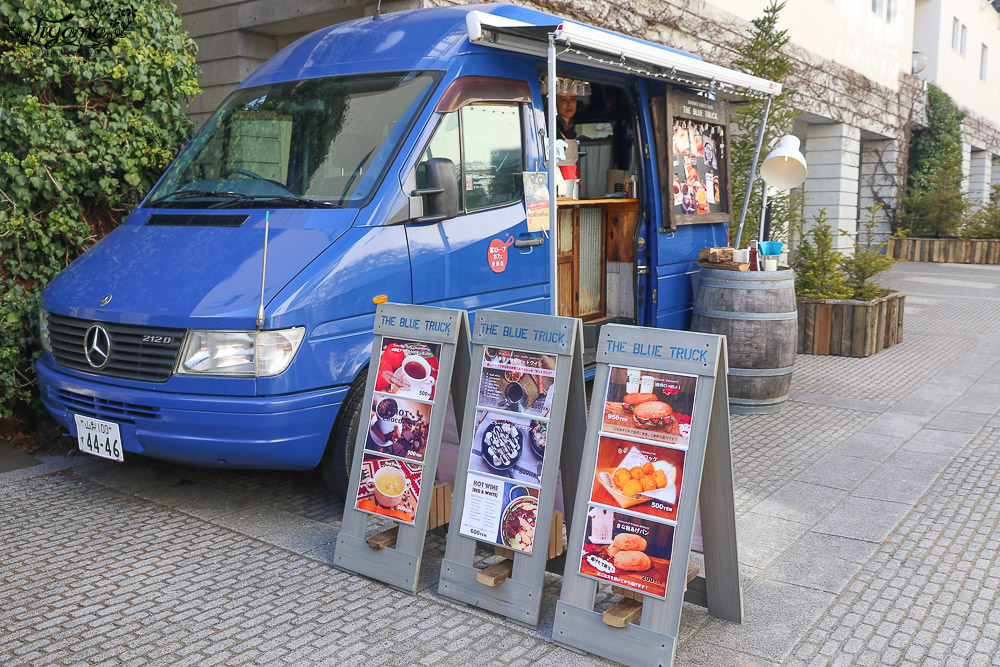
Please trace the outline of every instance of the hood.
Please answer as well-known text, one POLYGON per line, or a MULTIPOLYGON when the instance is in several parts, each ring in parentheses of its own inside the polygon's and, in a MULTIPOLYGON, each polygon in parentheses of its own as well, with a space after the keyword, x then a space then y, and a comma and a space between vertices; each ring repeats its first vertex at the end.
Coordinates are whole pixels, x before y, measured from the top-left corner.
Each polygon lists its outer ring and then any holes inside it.
MULTIPOLYGON (((224 211, 159 210, 137 209, 126 222, 77 259, 51 282, 42 295, 42 305, 49 311, 74 317, 167 327, 253 328, 259 303, 265 227, 265 210, 228 209, 224 211), (150 216, 180 216, 175 219, 150 216), (99 303, 110 295, 106 306, 99 303)), ((292 279, 349 228, 358 212, 353 209, 331 210, 271 209, 264 302, 265 306, 292 279)))

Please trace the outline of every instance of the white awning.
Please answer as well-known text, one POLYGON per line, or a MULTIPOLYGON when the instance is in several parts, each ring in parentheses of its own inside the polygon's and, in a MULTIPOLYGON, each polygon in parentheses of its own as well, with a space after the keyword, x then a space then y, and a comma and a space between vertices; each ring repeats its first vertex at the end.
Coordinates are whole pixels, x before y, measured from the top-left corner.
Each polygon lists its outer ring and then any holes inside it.
POLYGON ((546 58, 549 34, 554 33, 555 42, 561 49, 558 54, 559 61, 668 81, 693 88, 729 95, 747 93, 771 96, 781 93, 781 84, 748 74, 706 62, 663 46, 566 20, 552 25, 535 25, 480 11, 472 11, 467 16, 467 25, 470 41, 488 46, 546 58))

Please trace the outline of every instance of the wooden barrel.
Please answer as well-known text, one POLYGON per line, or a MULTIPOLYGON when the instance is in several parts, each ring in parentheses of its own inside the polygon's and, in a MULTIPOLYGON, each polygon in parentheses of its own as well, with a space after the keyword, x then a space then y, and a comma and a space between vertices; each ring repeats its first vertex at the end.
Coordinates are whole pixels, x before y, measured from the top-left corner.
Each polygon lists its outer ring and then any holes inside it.
POLYGON ((763 414, 777 412, 788 398, 797 344, 797 317, 793 270, 741 272, 702 267, 696 286, 691 330, 725 335, 727 340, 729 371, 728 383, 730 411, 736 414, 763 414))

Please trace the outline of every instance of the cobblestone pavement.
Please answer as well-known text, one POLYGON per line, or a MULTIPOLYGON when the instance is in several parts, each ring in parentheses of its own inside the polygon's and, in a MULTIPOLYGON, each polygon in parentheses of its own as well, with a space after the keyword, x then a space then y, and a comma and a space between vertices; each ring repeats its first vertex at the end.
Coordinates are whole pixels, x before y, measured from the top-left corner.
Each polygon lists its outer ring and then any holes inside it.
MULTIPOLYGON (((900 263, 890 274, 891 285, 907 292, 905 341, 868 359, 798 356, 791 399, 778 415, 732 417, 735 488, 745 615, 743 625, 719 621, 697 606, 685 604, 676 665, 1000 665, 1000 563, 997 559, 1000 473, 1000 267, 900 263)), ((418 593, 415 597, 330 566, 343 508, 313 474, 204 470, 133 458, 125 466, 79 456, 45 457, 41 465, 0 474, 0 657, 2 665, 481 664, 602 665, 607 661, 570 652, 550 642, 560 577, 547 574, 538 630, 441 598, 435 590, 444 543, 441 531, 428 534, 418 593)))

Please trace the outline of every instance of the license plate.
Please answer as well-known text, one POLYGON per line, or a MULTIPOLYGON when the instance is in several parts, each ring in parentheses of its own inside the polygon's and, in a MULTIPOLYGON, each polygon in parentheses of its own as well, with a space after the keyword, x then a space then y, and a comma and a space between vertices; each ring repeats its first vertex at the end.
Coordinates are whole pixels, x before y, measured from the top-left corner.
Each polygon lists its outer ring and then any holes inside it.
POLYGON ((118 424, 80 415, 74 415, 77 428, 77 434, 78 446, 81 451, 101 457, 121 462, 123 461, 123 450, 121 440, 120 429, 118 424))

